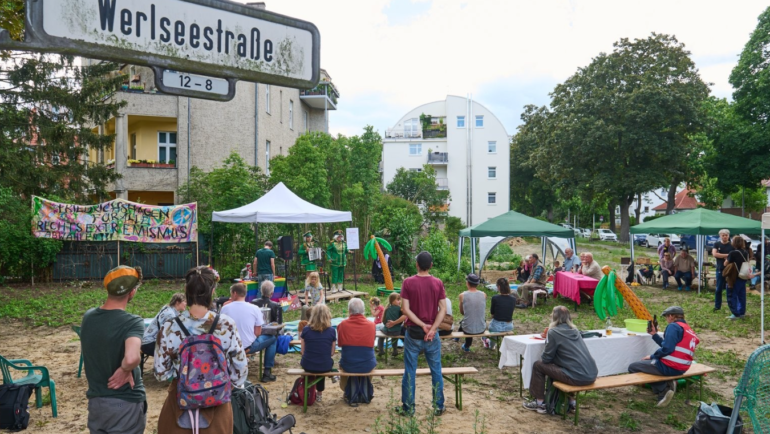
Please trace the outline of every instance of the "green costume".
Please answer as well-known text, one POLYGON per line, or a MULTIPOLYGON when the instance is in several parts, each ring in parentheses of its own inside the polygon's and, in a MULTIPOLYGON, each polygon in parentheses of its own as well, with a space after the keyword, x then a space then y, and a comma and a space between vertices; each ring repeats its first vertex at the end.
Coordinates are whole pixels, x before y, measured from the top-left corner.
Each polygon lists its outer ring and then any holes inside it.
POLYGON ((329 243, 327 250, 327 258, 331 266, 332 274, 331 280, 332 284, 342 284, 344 276, 344 269, 346 265, 347 243, 343 240, 338 240, 334 239, 329 243))
POLYGON ((312 234, 308 233, 304 234, 305 239, 310 238, 310 241, 306 241, 300 244, 298 251, 301 258, 301 263, 305 268, 306 272, 311 272, 317 270, 316 261, 310 261, 308 251, 308 249, 317 247, 316 246, 312 239, 312 234))

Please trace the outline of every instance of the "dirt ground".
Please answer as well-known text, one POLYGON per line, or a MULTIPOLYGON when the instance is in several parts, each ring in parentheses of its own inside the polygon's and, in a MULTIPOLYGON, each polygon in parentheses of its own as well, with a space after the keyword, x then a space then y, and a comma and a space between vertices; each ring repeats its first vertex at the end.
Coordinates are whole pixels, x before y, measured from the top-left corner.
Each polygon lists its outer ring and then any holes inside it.
MULTIPOLYGON (((438 433, 473 433, 474 414, 476 410, 486 419, 486 433, 589 433, 600 429, 607 432, 618 430, 617 425, 607 423, 624 410, 623 405, 593 410, 590 405, 581 406, 580 426, 576 427, 560 418, 538 415, 523 409, 518 394, 518 369, 506 368, 501 371, 494 367, 486 367, 465 383, 463 398, 464 410, 460 411, 455 408, 454 390, 451 384, 445 384, 445 391, 447 412, 442 418, 438 433)), ((80 352, 79 340, 68 327, 54 328, 42 327, 26 329, 24 334, 17 332, 25 327, 19 322, 7 322, 0 330, 3 355, 9 358, 28 358, 35 364, 47 366, 56 382, 59 418, 52 418, 50 406, 31 410, 30 433, 85 433, 87 419, 86 378, 76 376, 80 352)), ((387 409, 392 406, 391 390, 397 402, 400 398, 400 378, 374 378, 375 398, 371 404, 352 408, 342 402, 342 391, 328 380, 323 401, 309 408, 304 416, 298 406, 280 407, 295 378, 285 375, 286 369, 299 367, 299 355, 277 356, 275 370, 279 381, 265 385, 270 393, 270 405, 278 417, 292 412, 298 420, 294 433, 321 434, 335 434, 353 432, 374 432, 375 419, 380 416, 386 418, 387 409)), ((155 380, 149 372, 151 368, 151 359, 147 364, 144 378, 148 401, 147 434, 156 433, 158 415, 166 394, 167 386, 155 380)), ((743 358, 749 355, 752 346, 740 339, 720 339, 716 334, 705 339, 709 347, 735 349, 743 358)), ((430 403, 430 377, 419 377, 417 383, 418 414, 424 414, 430 403)), ((477 347, 477 343, 469 356, 478 360, 489 358, 488 366, 495 364, 499 354, 477 347)), ((622 388, 613 392, 618 401, 639 399, 639 388, 622 388)), ((643 423, 640 433, 676 432, 657 421, 653 424, 643 423)), ((709 379, 709 386, 730 399, 734 385, 722 384, 716 379, 709 379)), ((249 380, 256 383, 257 363, 251 362, 249 380)), ((445 348, 456 344, 450 341, 443 341, 445 348)), ((474 360, 469 360, 467 366, 479 366, 474 360)), ((457 360, 454 365, 462 367, 462 360, 457 360)))

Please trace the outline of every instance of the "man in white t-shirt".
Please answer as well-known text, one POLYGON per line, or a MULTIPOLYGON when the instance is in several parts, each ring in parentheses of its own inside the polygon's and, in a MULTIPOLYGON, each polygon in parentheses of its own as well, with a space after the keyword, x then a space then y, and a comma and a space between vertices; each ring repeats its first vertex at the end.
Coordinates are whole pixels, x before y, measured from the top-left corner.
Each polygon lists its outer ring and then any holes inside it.
POLYGON ((230 317, 235 321, 243 346, 248 354, 254 354, 264 349, 264 371, 261 380, 263 382, 271 382, 276 380, 275 376, 271 374, 271 370, 274 365, 276 350, 276 336, 262 335, 261 328, 265 324, 261 310, 256 306, 245 301, 247 291, 245 284, 239 283, 230 286, 231 300, 222 308, 221 313, 230 317))

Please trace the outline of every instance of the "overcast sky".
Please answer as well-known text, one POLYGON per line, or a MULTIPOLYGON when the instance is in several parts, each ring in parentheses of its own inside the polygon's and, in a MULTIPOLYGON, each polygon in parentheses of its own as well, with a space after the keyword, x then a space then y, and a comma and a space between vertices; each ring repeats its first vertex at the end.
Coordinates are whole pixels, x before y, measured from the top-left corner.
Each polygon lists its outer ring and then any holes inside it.
POLYGON ((525 104, 547 105, 549 92, 599 53, 612 51, 612 43, 622 38, 645 38, 652 32, 673 34, 685 44, 706 82, 712 83, 712 94, 730 98, 732 91, 727 79, 767 2, 754 0, 726 1, 701 0, 697 1, 651 0, 644 1, 598 0, 524 1, 510 0, 266 0, 267 10, 313 22, 321 32, 321 65, 328 71, 341 94, 337 110, 330 115, 330 133, 350 135, 359 134, 365 125, 372 125, 382 133, 413 107, 443 98, 449 94, 464 96, 470 94, 499 117, 510 134, 515 134, 525 104))

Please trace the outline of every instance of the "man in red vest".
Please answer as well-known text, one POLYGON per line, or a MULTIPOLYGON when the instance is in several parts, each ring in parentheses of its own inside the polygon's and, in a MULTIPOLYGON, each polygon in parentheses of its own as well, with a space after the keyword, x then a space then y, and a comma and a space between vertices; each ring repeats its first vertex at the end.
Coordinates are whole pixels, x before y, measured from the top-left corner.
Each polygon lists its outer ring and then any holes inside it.
MULTIPOLYGON (((653 339, 661 348, 651 355, 645 357, 642 361, 632 363, 628 369, 629 373, 640 372, 663 376, 676 376, 684 374, 689 368, 693 362, 694 352, 699 340, 689 325, 685 322, 683 309, 679 306, 672 306, 663 311, 661 316, 665 318, 668 324, 665 330, 663 338, 659 337, 657 328, 653 326, 649 333, 653 339)), ((658 407, 664 407, 669 404, 676 390, 676 381, 663 381, 650 384, 652 391, 658 395, 658 407)))

